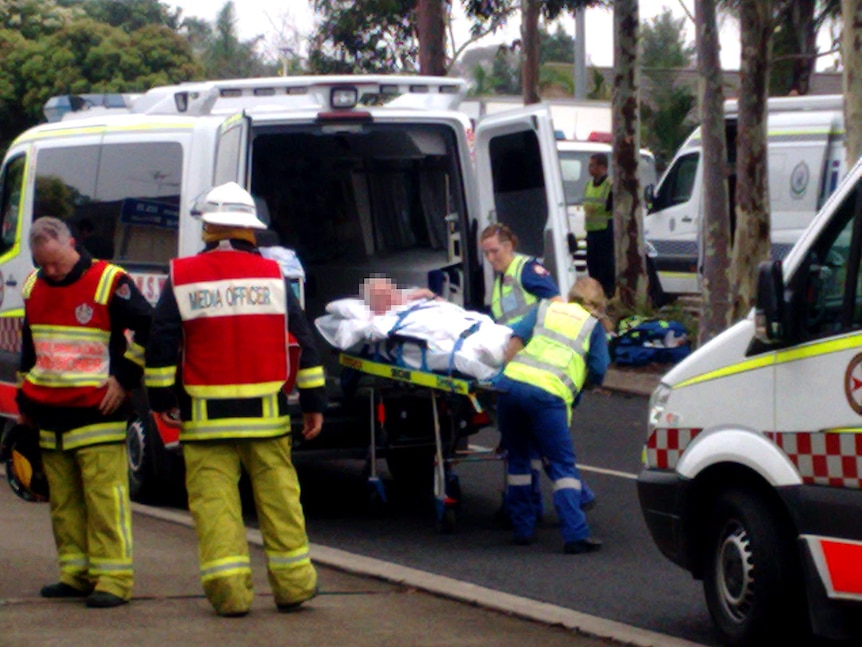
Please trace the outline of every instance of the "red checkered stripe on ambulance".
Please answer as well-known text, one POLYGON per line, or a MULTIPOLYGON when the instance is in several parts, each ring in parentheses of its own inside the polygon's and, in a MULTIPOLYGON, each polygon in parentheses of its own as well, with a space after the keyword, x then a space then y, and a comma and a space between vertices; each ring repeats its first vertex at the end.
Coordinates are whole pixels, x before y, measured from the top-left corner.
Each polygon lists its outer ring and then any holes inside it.
POLYGON ((648 440, 646 450, 646 461, 647 467, 659 469, 674 469, 681 455, 689 443, 703 430, 701 429, 658 428, 653 431, 648 440))
POLYGON ((850 432, 800 432, 792 433, 768 432, 764 434, 773 441, 790 459, 796 467, 804 483, 809 484, 858 489, 862 488, 862 434, 850 432))

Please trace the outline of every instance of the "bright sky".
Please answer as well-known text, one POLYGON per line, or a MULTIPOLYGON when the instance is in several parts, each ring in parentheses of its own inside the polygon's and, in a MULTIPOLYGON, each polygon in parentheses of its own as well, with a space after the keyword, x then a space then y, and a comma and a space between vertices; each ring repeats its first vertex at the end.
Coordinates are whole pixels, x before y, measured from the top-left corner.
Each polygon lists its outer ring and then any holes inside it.
MULTIPOLYGON (((293 27, 301 36, 310 33, 313 27, 313 14, 308 0, 234 0, 239 36, 244 39, 263 34, 270 43, 277 43, 279 33, 288 33, 293 27)), ((611 66, 613 62, 613 18, 611 10, 589 9, 586 18, 586 51, 590 63, 597 66, 611 66)), ((738 26, 734 19, 726 18, 721 22, 721 54, 722 64, 725 69, 738 69, 740 52, 738 26)), ((184 17, 198 17, 212 22, 224 3, 219 0, 183 0, 167 3, 182 8, 184 17)), ((640 16, 642 22, 661 14, 667 6, 678 18, 685 15, 679 0, 640 0, 640 16)), ((485 38, 478 44, 487 45, 519 38, 519 19, 515 18, 504 31, 485 38)), ((460 4, 457 0, 452 4, 457 8, 453 20, 455 35, 459 45, 467 39, 469 22, 460 11, 460 4)), ((560 22, 569 33, 574 33, 574 18, 567 14, 560 22)), ((687 19, 687 38, 691 43, 694 39, 694 24, 687 19)), ((832 63, 832 57, 821 57, 818 69, 832 63)), ((694 0, 681 0, 693 16, 694 0)), ((825 42, 819 42, 821 51, 828 47, 828 36, 825 42)))

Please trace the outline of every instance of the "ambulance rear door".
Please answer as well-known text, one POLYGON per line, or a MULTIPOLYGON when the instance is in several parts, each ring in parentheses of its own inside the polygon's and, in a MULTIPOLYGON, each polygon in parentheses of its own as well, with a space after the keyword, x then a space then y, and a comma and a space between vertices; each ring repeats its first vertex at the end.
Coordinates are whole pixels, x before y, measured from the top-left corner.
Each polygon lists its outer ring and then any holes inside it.
POLYGON ((216 159, 212 186, 217 186, 230 181, 236 182, 245 188, 249 188, 248 180, 249 164, 251 149, 251 117, 244 112, 229 116, 220 126, 217 140, 216 159))
MULTIPOLYGON (((567 248, 567 211, 553 125, 549 110, 544 106, 533 107, 494 114, 482 120, 476 129, 475 153, 480 210, 479 231, 489 224, 499 222, 510 226, 520 241, 517 251, 540 259, 556 281, 562 294, 566 293, 575 278, 567 248)), ((492 293, 493 271, 486 263, 484 270, 486 301, 492 293)))

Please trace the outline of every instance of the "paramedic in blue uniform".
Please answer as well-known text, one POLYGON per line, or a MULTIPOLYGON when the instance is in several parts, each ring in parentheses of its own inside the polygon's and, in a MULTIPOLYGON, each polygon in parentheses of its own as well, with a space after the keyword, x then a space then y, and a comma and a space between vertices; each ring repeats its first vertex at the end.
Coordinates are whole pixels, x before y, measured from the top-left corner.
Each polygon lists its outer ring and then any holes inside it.
POLYGON ((178 408, 189 505, 197 531, 201 581, 207 598, 220 616, 242 616, 249 612, 254 598, 252 574, 238 484, 243 468, 249 476, 264 546, 268 578, 278 611, 292 611, 317 594, 317 573, 311 561, 297 475, 291 457, 291 425, 284 385, 288 379, 287 333, 293 334, 302 348, 297 375, 304 438, 312 439, 320 432, 326 405, 325 378, 311 328, 277 262, 259 256, 254 232, 267 228, 257 217, 254 199, 235 182, 212 188, 200 209, 205 250, 192 257, 174 259, 156 310, 146 356, 145 380, 153 409, 161 414, 178 408))
POLYGON ((578 554, 597 551, 602 543, 591 537, 583 507, 584 491, 576 465, 576 458, 570 432, 571 411, 580 398, 585 383, 600 385, 610 361, 604 329, 594 317, 570 295, 570 303, 545 299, 513 327, 513 336, 507 349, 507 358, 511 358, 497 382, 499 428, 508 451, 507 504, 514 530, 513 543, 520 545, 530 544, 534 539, 536 512, 532 491, 531 456, 536 446, 547 463, 547 472, 554 484, 553 502, 561 523, 565 554, 578 554))
MULTIPOLYGON (((495 272, 495 279, 492 296, 491 313, 497 323, 511 327, 523 319, 525 315, 534 308, 540 299, 548 299, 560 296, 559 288, 550 273, 534 258, 517 252, 518 238, 509 226, 501 223, 493 223, 485 228, 480 237, 480 244, 483 254, 495 272)), ((542 460, 538 453, 534 453, 532 464, 533 481, 532 485, 537 517, 541 518, 543 514, 540 474, 543 468, 542 460)), ((587 490, 589 504, 595 499, 591 491, 587 490)))

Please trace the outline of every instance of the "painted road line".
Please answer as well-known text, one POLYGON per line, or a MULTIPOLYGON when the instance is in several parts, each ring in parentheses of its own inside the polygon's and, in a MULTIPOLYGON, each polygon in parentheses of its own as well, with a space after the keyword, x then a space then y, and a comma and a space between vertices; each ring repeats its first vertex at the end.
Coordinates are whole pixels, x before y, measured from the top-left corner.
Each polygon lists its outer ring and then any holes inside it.
MULTIPOLYGON (((598 467, 579 464, 577 466, 579 470, 618 477, 636 481, 639 475, 598 467)), ((494 451, 489 448, 479 445, 470 444, 468 447, 470 451, 483 452, 494 451)))

